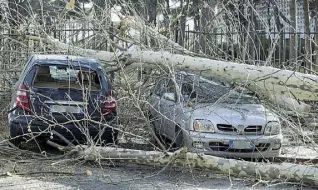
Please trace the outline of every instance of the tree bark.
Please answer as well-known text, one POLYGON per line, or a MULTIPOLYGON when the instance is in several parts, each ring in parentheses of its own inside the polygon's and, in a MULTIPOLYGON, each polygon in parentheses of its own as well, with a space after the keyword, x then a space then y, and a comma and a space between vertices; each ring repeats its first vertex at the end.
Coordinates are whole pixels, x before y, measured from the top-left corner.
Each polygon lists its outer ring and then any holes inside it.
POLYGON ((139 164, 164 166, 168 165, 177 166, 192 167, 200 169, 207 169, 227 175, 238 177, 249 177, 265 180, 277 180, 301 182, 310 185, 318 185, 318 168, 311 166, 301 165, 286 163, 277 164, 265 163, 249 162, 224 158, 201 154, 187 152, 187 149, 181 149, 173 153, 165 153, 154 151, 146 151, 106 147, 95 147, 77 146, 71 151, 79 157, 88 160, 96 161, 104 159, 111 160, 117 160, 123 162, 135 163, 139 164))
POLYGON ((312 69, 312 56, 311 43, 310 30, 309 13, 309 7, 308 0, 303 0, 304 17, 305 27, 305 58, 306 66, 309 70, 309 73, 311 73, 312 69))
POLYGON ((289 64, 296 65, 297 61, 297 50, 298 48, 296 30, 297 32, 296 19, 296 0, 291 0, 290 3, 290 22, 291 20, 290 30, 291 34, 290 39, 290 44, 289 51, 290 49, 289 56, 289 64))

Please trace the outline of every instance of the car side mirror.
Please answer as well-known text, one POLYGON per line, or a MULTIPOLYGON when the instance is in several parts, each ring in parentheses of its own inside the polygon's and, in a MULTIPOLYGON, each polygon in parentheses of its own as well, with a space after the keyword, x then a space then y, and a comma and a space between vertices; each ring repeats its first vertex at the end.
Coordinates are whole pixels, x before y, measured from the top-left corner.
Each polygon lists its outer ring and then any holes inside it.
POLYGON ((163 96, 163 98, 170 101, 174 101, 175 103, 176 100, 175 93, 164 93, 163 96))
POLYGON ((14 85, 15 85, 18 80, 17 78, 12 78, 9 80, 9 84, 13 86, 14 85))

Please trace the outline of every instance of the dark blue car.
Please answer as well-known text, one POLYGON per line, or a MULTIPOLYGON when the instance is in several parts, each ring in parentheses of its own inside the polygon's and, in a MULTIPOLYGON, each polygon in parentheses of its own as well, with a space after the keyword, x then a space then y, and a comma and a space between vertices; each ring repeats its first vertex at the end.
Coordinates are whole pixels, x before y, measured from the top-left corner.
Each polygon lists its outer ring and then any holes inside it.
POLYGON ((32 55, 21 72, 20 78, 11 80, 13 85, 12 98, 10 105, 10 110, 8 115, 11 141, 16 145, 20 145, 22 141, 34 138, 44 140, 49 139, 59 141, 58 133, 74 143, 82 143, 91 142, 108 144, 116 143, 118 132, 113 126, 117 121, 117 115, 116 113, 117 103, 112 94, 111 83, 105 72, 102 68, 99 62, 93 59, 83 57, 62 55, 32 55))

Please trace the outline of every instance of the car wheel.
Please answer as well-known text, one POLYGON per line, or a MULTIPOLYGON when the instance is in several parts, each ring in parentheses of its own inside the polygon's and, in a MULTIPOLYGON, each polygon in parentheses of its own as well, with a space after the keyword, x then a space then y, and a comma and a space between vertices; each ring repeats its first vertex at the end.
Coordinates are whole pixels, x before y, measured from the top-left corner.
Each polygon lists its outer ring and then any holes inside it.
POLYGON ((105 132, 102 136, 102 139, 101 139, 103 143, 101 144, 105 146, 114 145, 114 146, 118 145, 118 131, 112 131, 110 136, 109 134, 109 131, 105 132))
MULTIPOLYGON (((148 118, 151 126, 149 127, 151 127, 153 131, 156 136, 160 139, 159 136, 160 138, 160 135, 157 129, 156 129, 154 121, 155 119, 150 113, 148 117, 148 118)), ((151 132, 152 138, 152 139, 156 144, 156 142, 155 138, 154 138, 152 133, 151 132)))
POLYGON ((19 134, 17 129, 16 127, 11 125, 10 128, 10 137, 9 141, 14 145, 17 147, 21 147, 22 139, 23 138, 19 136, 21 135, 19 134))
POLYGON ((175 127, 175 147, 176 149, 180 149, 184 144, 184 139, 183 132, 179 125, 178 125, 176 126, 175 127))
POLYGON ((160 134, 160 133, 156 128, 154 123, 155 119, 151 114, 149 114, 149 118, 150 124, 153 130, 154 134, 151 134, 151 141, 153 144, 154 145, 159 147, 160 146, 159 142, 167 149, 170 148, 170 142, 166 137, 166 136, 160 134), (158 142, 155 137, 160 141, 158 142))

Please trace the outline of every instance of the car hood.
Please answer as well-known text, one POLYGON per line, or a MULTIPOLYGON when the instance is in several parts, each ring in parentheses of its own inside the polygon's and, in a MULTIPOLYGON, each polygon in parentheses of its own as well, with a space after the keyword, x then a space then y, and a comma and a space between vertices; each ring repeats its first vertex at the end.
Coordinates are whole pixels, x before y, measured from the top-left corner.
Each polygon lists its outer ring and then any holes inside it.
POLYGON ((216 105, 206 104, 199 104, 191 111, 193 119, 206 119, 211 121, 215 124, 250 125, 263 125, 270 121, 279 121, 275 114, 267 109, 263 105, 257 104, 220 104, 216 105))

